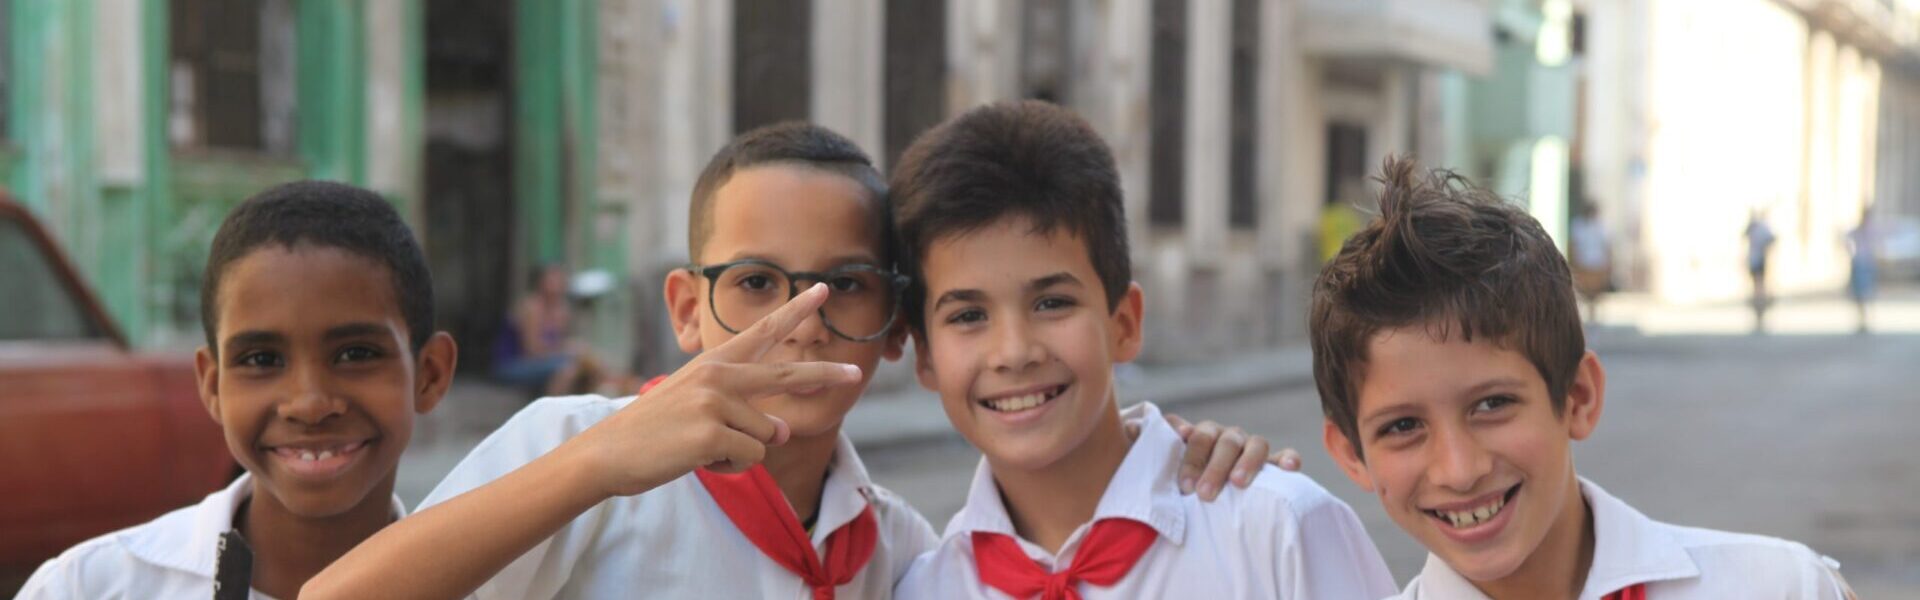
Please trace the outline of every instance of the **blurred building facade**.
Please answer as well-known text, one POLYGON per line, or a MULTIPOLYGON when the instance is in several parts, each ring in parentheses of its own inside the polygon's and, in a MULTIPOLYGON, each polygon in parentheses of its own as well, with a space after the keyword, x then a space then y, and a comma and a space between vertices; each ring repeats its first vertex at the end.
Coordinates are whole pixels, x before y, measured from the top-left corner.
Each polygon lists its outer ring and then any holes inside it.
POLYGON ((1616 277, 1669 301, 1694 302, 1741 297, 1748 293, 1743 232, 1751 211, 1761 211, 1779 237, 1771 256, 1768 285, 1778 294, 1840 290, 1847 278, 1845 234, 1871 205, 1879 224, 1920 219, 1920 136, 1920 61, 1920 4, 1909 0, 1590 0, 1583 3, 1585 52, 1573 66, 1581 89, 1576 104, 1580 122, 1574 146, 1586 195, 1601 207, 1601 216, 1617 234, 1616 277))
POLYGON ((1113 1, 1085 0, 733 1, 609 0, 601 2, 603 51, 601 91, 604 105, 623 107, 603 121, 603 159, 603 183, 639 199, 630 215, 637 270, 644 282, 685 261, 685 200, 701 162, 733 133, 783 118, 809 118, 849 135, 884 162, 897 155, 919 131, 975 105, 1003 99, 1041 98, 1073 107, 1100 131, 1116 153, 1128 205, 1136 276, 1149 291, 1147 360, 1193 359, 1278 345, 1305 333, 1306 288, 1319 267, 1313 241, 1322 206, 1364 196, 1363 179, 1388 153, 1444 144, 1445 128, 1418 128, 1422 78, 1447 70, 1486 75, 1491 70, 1490 3, 1478 0, 1363 1, 1157 0, 1113 1))
POLYGON ((620 285, 585 312, 584 333, 613 358, 650 373, 679 361, 658 298, 665 271, 686 264, 686 200, 703 162, 735 133, 783 119, 811 119, 851 136, 885 165, 927 127, 985 101, 1042 97, 1079 110, 1109 141, 1121 166, 1139 280, 1149 291, 1147 360, 1190 360, 1284 344, 1304 334, 1307 289, 1321 262, 1322 215, 1332 207, 1369 204, 1368 178, 1391 152, 1458 170, 1524 202, 1558 236, 1577 203, 1591 198, 1614 233, 1619 280, 1671 300, 1708 300, 1745 294, 1740 231, 1749 207, 1765 206, 1780 236, 1777 282, 1787 290, 1835 286, 1846 271, 1839 237, 1868 202, 1892 216, 1920 213, 1920 69, 1915 69, 1915 0, 15 0, 0 5, 6 113, 0 133, 0 181, 51 223, 127 330, 144 346, 195 344, 200 273, 211 231, 232 204, 271 183, 312 176, 364 184, 390 197, 422 234, 435 275, 441 324, 464 342, 466 364, 479 364, 532 266, 555 262, 614 273, 620 285))

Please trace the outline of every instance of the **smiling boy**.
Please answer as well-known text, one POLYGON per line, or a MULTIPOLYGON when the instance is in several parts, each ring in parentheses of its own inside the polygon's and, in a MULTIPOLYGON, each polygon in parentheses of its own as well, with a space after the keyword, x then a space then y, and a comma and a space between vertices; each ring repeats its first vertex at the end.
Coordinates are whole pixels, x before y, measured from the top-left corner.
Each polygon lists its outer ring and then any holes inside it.
POLYGON ((1421 176, 1412 160, 1394 159, 1384 164, 1379 218, 1349 240, 1316 281, 1310 324, 1316 377, 1326 418, 1323 442, 1350 479, 1378 497, 1390 518, 1431 552, 1425 566, 1400 597, 1449 600, 1562 598, 1597 599, 1842 598, 1845 590, 1831 564, 1803 545, 1779 539, 1670 525, 1654 521, 1575 473, 1571 443, 1593 435, 1605 403, 1606 375, 1596 354, 1585 348, 1568 265, 1542 227, 1522 210, 1444 171, 1421 176))
POLYGON ((1130 410, 1144 422, 1137 440, 1124 434, 1112 367, 1137 357, 1142 344, 1143 291, 1131 278, 1123 204, 1112 154, 1085 122, 1065 109, 1034 100, 978 107, 927 132, 905 152, 893 178, 903 261, 916 277, 907 301, 916 347, 916 371, 921 385, 937 392, 953 427, 984 454, 963 509, 953 517, 938 548, 914 561, 897 593, 912 598, 1379 598, 1394 589, 1383 562, 1351 509, 1304 476, 1267 467, 1247 490, 1229 490, 1212 504, 1180 494, 1176 473, 1183 446, 1151 403, 1130 410))
POLYGON ((215 236, 200 297, 207 344, 195 355, 201 397, 245 474, 195 506, 179 509, 151 522, 84 542, 43 565, 21 591, 21 598, 199 598, 294 597, 307 579, 361 541, 405 514, 393 492, 398 462, 409 441, 415 416, 433 409, 453 377, 457 352, 449 335, 433 330, 432 286, 420 248, 391 205, 372 192, 336 183, 296 182, 266 190, 233 209, 215 236))

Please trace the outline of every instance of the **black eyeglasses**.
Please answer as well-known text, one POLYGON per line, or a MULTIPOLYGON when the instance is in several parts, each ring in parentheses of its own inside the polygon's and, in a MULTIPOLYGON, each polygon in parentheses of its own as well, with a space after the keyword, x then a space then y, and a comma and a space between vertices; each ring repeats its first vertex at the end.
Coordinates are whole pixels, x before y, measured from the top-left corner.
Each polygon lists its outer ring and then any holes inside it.
POLYGON ((691 271, 709 279, 709 306, 719 324, 730 333, 735 333, 768 315, 798 294, 801 281, 826 283, 830 294, 819 310, 824 325, 834 334, 849 341, 864 342, 884 337, 896 319, 903 294, 910 280, 907 276, 866 264, 850 264, 822 272, 789 271, 771 262, 757 259, 745 259, 713 265, 687 267, 691 271))

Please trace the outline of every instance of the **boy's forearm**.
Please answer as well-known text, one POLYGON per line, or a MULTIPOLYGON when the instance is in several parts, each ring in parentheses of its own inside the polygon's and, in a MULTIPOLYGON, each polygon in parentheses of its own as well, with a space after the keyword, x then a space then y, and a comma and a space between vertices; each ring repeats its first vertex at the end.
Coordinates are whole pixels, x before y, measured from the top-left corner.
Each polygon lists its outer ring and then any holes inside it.
POLYGON ((309 581, 300 591, 303 598, 359 598, 376 597, 453 598, 466 597, 517 558, 607 497, 589 483, 582 461, 564 445, 501 478, 394 523, 362 543, 309 581))

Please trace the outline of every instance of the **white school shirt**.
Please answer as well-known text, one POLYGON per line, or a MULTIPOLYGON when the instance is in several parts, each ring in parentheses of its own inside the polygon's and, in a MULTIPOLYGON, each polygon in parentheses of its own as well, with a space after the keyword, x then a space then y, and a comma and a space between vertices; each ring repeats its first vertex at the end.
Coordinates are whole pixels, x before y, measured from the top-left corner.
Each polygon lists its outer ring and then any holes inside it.
MULTIPOLYGON (((99 599, 181 599, 204 600, 213 596, 219 536, 232 529, 236 509, 252 495, 251 475, 242 475, 224 489, 213 493, 196 505, 177 509, 149 522, 87 540, 39 566, 20 592, 16 599, 43 600, 72 598, 99 599)), ((396 520, 407 513, 397 495, 391 501, 396 520)), ((270 596, 250 589, 250 598, 271 600, 270 596)))
MULTIPOLYGON (((1841 600, 1844 596, 1837 572, 1838 563, 1816 553, 1803 544, 1777 538, 1674 525, 1656 522, 1582 477, 1581 490, 1591 509, 1595 535, 1594 559, 1579 600, 1595 600, 1635 584, 1644 584, 1648 600, 1708 600, 1756 598, 1841 600)), ((1430 554, 1423 569, 1396 598, 1424 600, 1487 600, 1487 596, 1435 555, 1430 554)))
MULTIPOLYGON (((612 598, 728 598, 811 599, 811 591, 801 578, 770 559, 737 528, 694 475, 690 474, 638 495, 613 498, 592 507, 517 559, 477 590, 475 597, 483 599, 612 598)), ((925 519, 892 492, 873 484, 849 439, 841 435, 824 485, 812 537, 816 552, 825 553, 825 539, 871 503, 879 534, 872 558, 850 582, 835 589, 837 599, 890 598, 893 586, 913 557, 932 547, 937 538, 925 519)), ((525 408, 480 443, 421 503, 420 511, 499 478, 551 450, 629 404, 634 398, 611 399, 595 396, 542 398, 525 408)))
MULTIPOLYGON (((1228 486, 1212 504, 1179 492, 1176 481, 1185 445, 1152 403, 1142 403, 1125 411, 1126 419, 1139 420, 1143 427, 1098 503, 1094 519, 1121 517, 1144 522, 1160 534, 1140 559, 1112 588, 1080 583, 1079 592, 1088 600, 1109 598, 1296 599, 1323 600, 1376 599, 1396 589, 1387 567, 1352 509, 1304 475, 1265 466, 1247 490, 1228 486)), ((1008 598, 980 580, 974 560, 972 532, 1002 533, 1016 539, 1025 553, 1051 572, 1071 564, 1092 524, 1083 524, 1068 537, 1057 557, 1016 534, 984 458, 974 477, 966 505, 953 517, 937 550, 916 559, 896 593, 902 598, 1008 598)))

